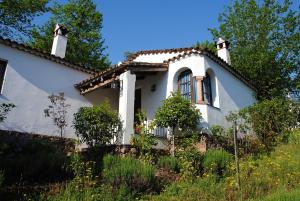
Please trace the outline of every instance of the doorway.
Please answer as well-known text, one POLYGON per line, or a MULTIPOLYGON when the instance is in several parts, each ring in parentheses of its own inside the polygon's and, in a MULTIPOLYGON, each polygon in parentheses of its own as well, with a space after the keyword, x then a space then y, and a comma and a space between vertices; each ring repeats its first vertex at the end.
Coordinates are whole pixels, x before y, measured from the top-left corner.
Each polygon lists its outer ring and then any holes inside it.
POLYGON ((141 122, 140 123, 138 117, 137 119, 137 115, 140 111, 141 113, 141 88, 137 89, 135 91, 134 108, 134 125, 140 124, 141 122))

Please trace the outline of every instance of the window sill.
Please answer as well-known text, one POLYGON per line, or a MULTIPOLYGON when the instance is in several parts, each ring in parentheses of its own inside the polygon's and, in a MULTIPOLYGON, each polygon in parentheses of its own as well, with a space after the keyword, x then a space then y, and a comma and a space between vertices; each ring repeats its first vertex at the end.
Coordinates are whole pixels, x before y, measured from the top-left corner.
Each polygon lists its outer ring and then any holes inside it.
POLYGON ((200 103, 195 103, 197 106, 197 104, 200 105, 206 105, 212 108, 218 110, 222 110, 218 107, 216 107, 207 103, 202 102, 200 103))

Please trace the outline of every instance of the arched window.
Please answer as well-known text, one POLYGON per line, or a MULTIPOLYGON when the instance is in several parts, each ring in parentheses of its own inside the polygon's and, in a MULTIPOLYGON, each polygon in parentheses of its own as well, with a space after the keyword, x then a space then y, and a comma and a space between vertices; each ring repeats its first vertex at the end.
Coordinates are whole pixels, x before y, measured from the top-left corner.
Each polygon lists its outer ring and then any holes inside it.
POLYGON ((203 101, 208 104, 211 105, 213 105, 211 84, 211 79, 209 74, 207 72, 206 74, 202 81, 202 93, 203 101))
POLYGON ((180 73, 180 74, 178 78, 178 90, 183 97, 187 99, 192 101, 193 92, 192 81, 192 74, 191 70, 187 70, 180 73))

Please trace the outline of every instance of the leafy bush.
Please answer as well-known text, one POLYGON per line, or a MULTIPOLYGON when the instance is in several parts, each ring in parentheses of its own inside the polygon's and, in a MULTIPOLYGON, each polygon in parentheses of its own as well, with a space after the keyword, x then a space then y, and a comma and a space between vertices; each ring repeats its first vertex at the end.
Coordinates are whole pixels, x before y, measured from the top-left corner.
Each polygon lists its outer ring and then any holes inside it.
MULTIPOLYGON (((244 199, 251 198, 259 198, 269 193, 275 193, 278 189, 289 190, 297 188, 300 189, 300 162, 299 157, 300 153, 299 144, 290 143, 288 144, 282 144, 276 147, 275 151, 268 154, 261 155, 258 159, 255 157, 250 157, 245 159, 241 161, 240 166, 240 170, 241 186, 242 192, 244 199)), ((226 191, 230 194, 235 194, 236 192, 234 183, 235 179, 234 174, 226 179, 227 187, 226 191)))
POLYGON ((159 158, 157 162, 157 166, 160 168, 163 168, 171 171, 178 172, 179 172, 180 168, 178 163, 178 159, 176 157, 170 156, 163 156, 159 157, 159 158))
POLYGON ((223 177, 227 171, 229 167, 231 162, 232 162, 233 158, 231 154, 222 149, 209 149, 205 154, 204 160, 203 162, 203 166, 206 173, 210 173, 218 175, 219 177, 223 177))
POLYGON ((196 128, 198 124, 202 117, 200 111, 188 100, 181 96, 181 94, 177 92, 178 93, 172 93, 171 96, 164 100, 161 106, 157 110, 155 114, 154 121, 154 125, 158 126, 172 129, 172 133, 171 144, 172 142, 171 152, 174 157, 175 154, 175 143, 174 139, 176 134, 175 133, 175 129, 177 128, 182 131, 196 128))
POLYGON ((151 134, 150 134, 148 129, 145 124, 144 126, 144 121, 146 120, 146 116, 145 114, 141 112, 136 115, 138 124, 136 126, 136 130, 138 130, 138 133, 134 135, 133 136, 131 139, 131 143, 132 147, 136 149, 140 160, 145 162, 152 163, 154 159, 154 153, 153 149, 156 144, 155 137, 151 134))
POLYGON ((224 183, 218 182, 210 177, 205 178, 196 178, 193 181, 189 180, 181 180, 180 182, 176 182, 166 187, 162 193, 158 195, 146 196, 141 200, 162 201, 196 201, 194 200, 201 201, 221 201, 226 200, 225 197, 224 183))
POLYGON ((4 171, 0 170, 0 187, 1 187, 3 183, 5 178, 4 175, 4 171))
POLYGON ((139 161, 130 157, 121 158, 117 156, 107 155, 103 159, 103 177, 104 181, 112 185, 113 187, 118 188, 122 185, 124 185, 131 191, 141 192, 145 191, 150 190, 155 186, 155 170, 153 166, 146 164, 142 163, 139 161))
POLYGON ((111 142, 114 138, 114 137, 118 138, 121 132, 122 128, 122 124, 117 111, 114 111, 110 106, 108 100, 105 100, 103 103, 97 106, 89 107, 84 107, 80 108, 78 112, 74 114, 74 119, 73 123, 76 131, 76 135, 81 138, 82 141, 86 143, 90 146, 107 144, 111 142))
POLYGON ((265 147, 268 152, 277 144, 277 137, 282 135, 289 131, 297 125, 297 121, 299 121, 300 109, 299 104, 292 101, 278 98, 275 98, 271 100, 265 100, 257 103, 247 108, 241 110, 237 113, 233 113, 228 116, 226 120, 233 122, 238 120, 241 122, 239 126, 249 130, 253 130, 258 138, 265 147))
POLYGON ((69 163, 69 159, 61 148, 59 148, 47 141, 44 142, 40 141, 32 141, 21 146, 21 143, 9 142, 0 142, 1 151, 0 152, 0 156, 1 160, 0 165, 0 169, 5 172, 5 179, 4 184, 7 185, 12 184, 17 182, 24 183, 37 183, 35 182, 45 183, 53 181, 61 181, 65 179, 70 178, 72 174, 67 168, 69 163))

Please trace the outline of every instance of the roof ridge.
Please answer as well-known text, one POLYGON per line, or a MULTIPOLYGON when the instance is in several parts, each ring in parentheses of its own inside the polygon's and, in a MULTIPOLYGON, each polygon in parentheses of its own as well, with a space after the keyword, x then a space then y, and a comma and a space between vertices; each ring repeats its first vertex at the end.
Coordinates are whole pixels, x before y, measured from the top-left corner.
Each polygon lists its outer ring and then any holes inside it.
POLYGON ((0 44, 1 44, 12 47, 32 54, 55 62, 72 68, 78 70, 91 74, 93 74, 99 72, 99 71, 78 63, 73 62, 67 59, 56 56, 49 53, 44 50, 38 49, 39 48, 34 48, 28 45, 12 40, 8 38, 3 38, 5 37, 0 36, 0 44))
POLYGON ((129 57, 127 60, 128 61, 132 61, 138 57, 139 56, 145 54, 157 54, 170 53, 174 52, 175 53, 180 53, 186 51, 190 51, 194 49, 197 50, 202 50, 206 48, 202 47, 196 47, 192 46, 190 47, 174 48, 161 49, 147 50, 141 50, 136 52, 130 56, 129 57))

